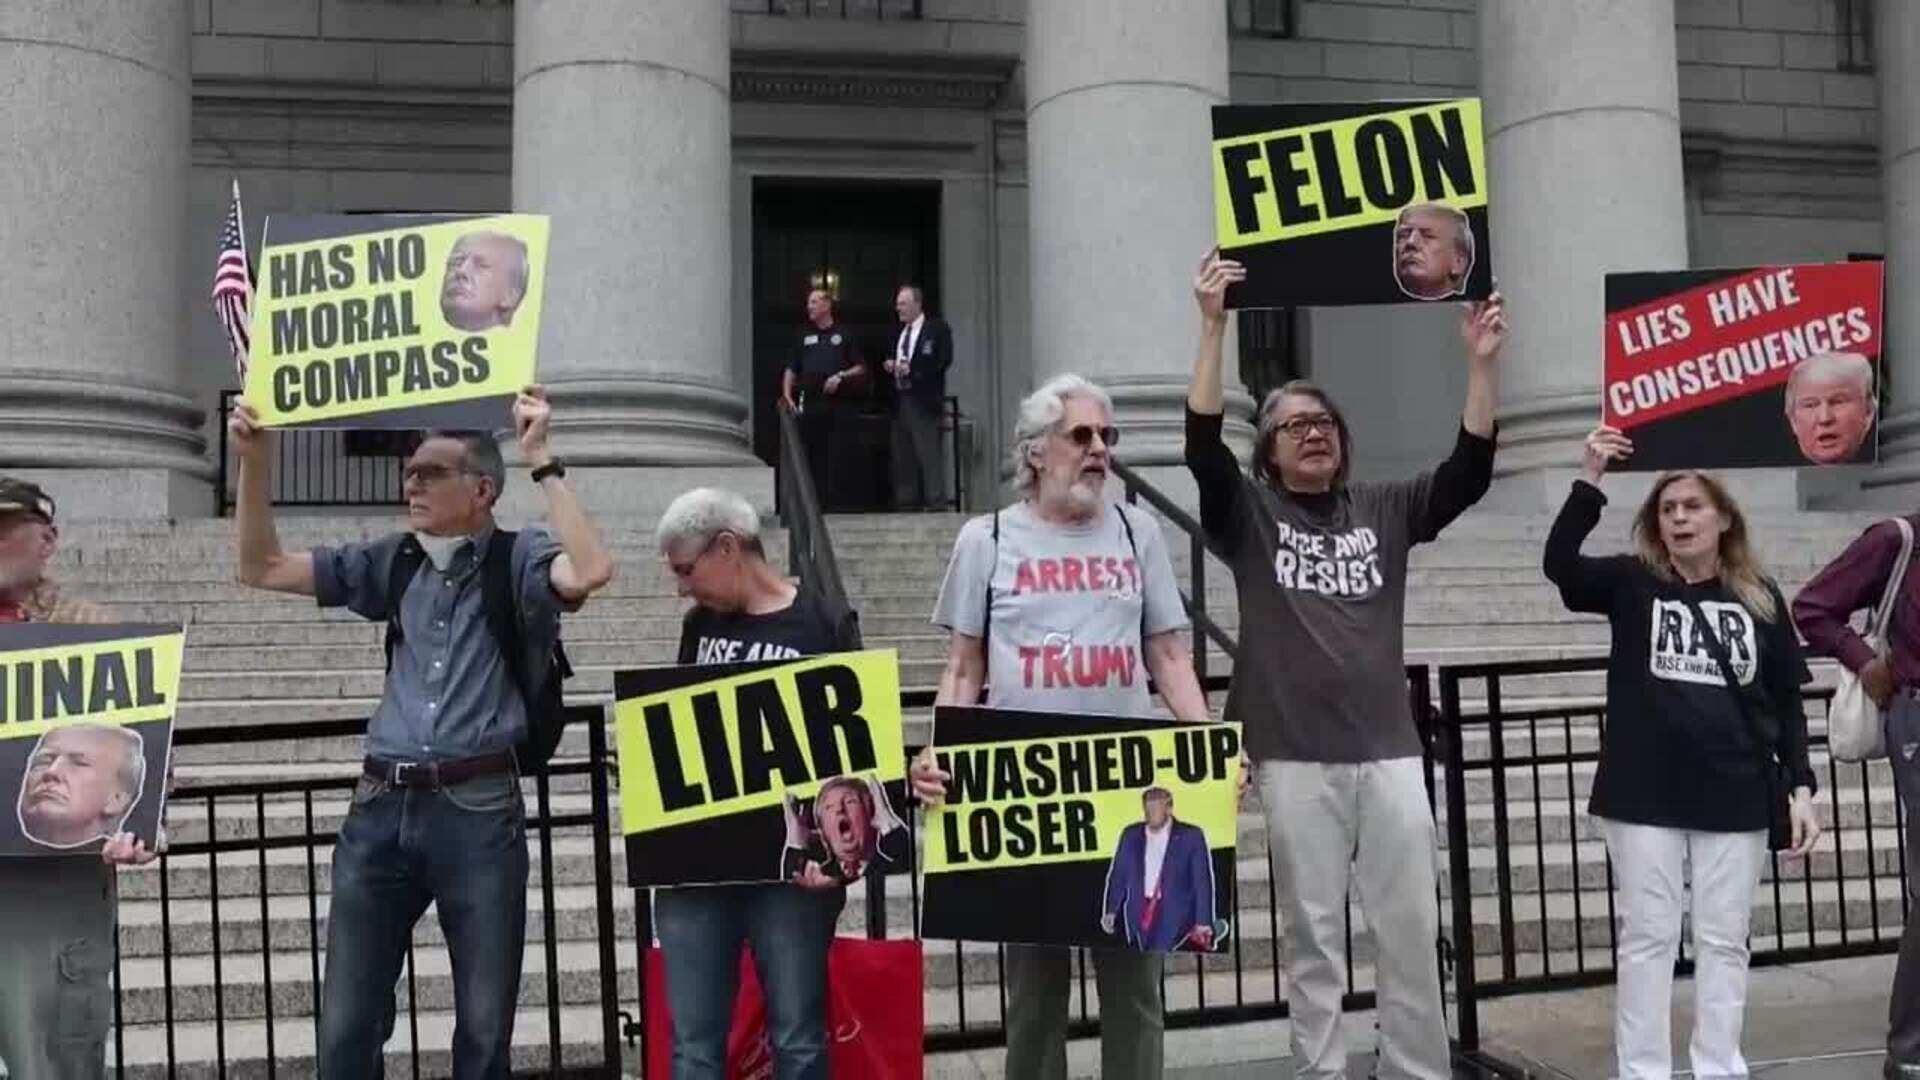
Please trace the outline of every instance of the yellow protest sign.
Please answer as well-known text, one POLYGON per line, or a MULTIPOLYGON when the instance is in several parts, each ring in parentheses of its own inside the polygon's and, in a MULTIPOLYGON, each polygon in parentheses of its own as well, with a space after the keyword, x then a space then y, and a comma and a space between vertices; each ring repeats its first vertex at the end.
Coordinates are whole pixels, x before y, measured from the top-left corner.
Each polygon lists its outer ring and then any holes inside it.
POLYGON ((457 218, 398 216, 275 218, 268 221, 256 288, 246 395, 264 425, 427 426, 414 420, 429 410, 458 403, 498 401, 496 427, 507 424, 506 400, 534 379, 549 225, 542 215, 508 214, 457 218))
MULTIPOLYGON (((674 884, 781 879, 782 850, 824 850, 842 819, 807 803, 829 786, 845 786, 853 813, 848 840, 855 846, 891 856, 905 769, 897 655, 890 649, 812 657, 752 667, 673 668, 616 672, 615 736, 619 757, 622 830, 628 839, 630 874, 635 884, 674 884)), ((849 868, 860 859, 841 860, 849 868)))
POLYGON ((128 830, 151 847, 156 841, 166 794, 166 775, 185 638, 179 628, 149 625, 79 625, 34 623, 0 626, 0 797, 13 801, 13 813, 0 815, 0 857, 96 852, 107 837, 128 830))

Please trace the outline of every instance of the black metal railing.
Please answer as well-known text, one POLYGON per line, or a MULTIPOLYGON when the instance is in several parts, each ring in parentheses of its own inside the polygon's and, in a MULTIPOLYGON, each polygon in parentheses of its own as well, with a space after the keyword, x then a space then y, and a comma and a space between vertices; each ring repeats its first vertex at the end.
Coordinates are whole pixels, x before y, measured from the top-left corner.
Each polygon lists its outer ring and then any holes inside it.
MULTIPOLYGON (((123 875, 120 933, 115 957, 113 1062, 121 1076, 264 1074, 311 1071, 286 1045, 307 1043, 295 1030, 309 1025, 318 1046, 325 915, 321 909, 332 848, 356 774, 249 782, 181 784, 170 796, 170 818, 183 839, 171 845, 151 875, 123 875), (129 977, 130 966, 150 968, 157 959, 159 979, 129 977)), ((528 995, 544 1002, 545 1022, 529 1076, 619 1076, 620 1044, 607 755, 601 708, 575 706, 571 718, 587 737, 585 760, 558 759, 547 772, 525 780, 533 798, 525 829, 537 860, 540 934, 529 937, 528 956, 541 959, 540 974, 527 976, 528 995), (586 1003, 596 1014, 597 1032, 562 1031, 569 971, 562 967, 555 844, 583 842, 590 848, 596 986, 586 1003), (577 785, 583 776, 590 805, 572 813, 555 810, 554 788, 577 785)), ((175 751, 358 738, 365 732, 365 719, 177 730, 175 751)), ((402 1075, 445 1074, 448 1048, 425 1046, 420 1033, 427 977, 415 965, 423 934, 417 929, 409 949, 395 1030, 401 1049, 389 1049, 389 1066, 402 1075)))
MULTIPOLYGON (((404 442, 410 433, 293 428, 275 431, 276 448, 270 497, 273 505, 311 507, 380 507, 405 505, 402 476, 406 453, 404 442)), ((231 512, 237 492, 237 472, 229 452, 227 421, 239 392, 227 389, 221 393, 218 429, 219 456, 218 477, 222 516, 231 512)))
MULTIPOLYGON (((1451 909, 1458 960, 1454 973, 1460 1043, 1471 1051, 1481 1047, 1477 1002, 1515 995, 1605 984, 1615 975, 1616 902, 1611 862, 1585 808, 1585 794, 1607 719, 1601 701, 1569 704, 1563 687, 1544 687, 1543 681, 1605 672, 1605 657, 1447 666, 1439 670, 1451 909)), ((1827 689, 1806 692, 1813 751, 1822 789, 1816 800, 1829 834, 1803 861, 1772 855, 1753 916, 1751 964, 1756 967, 1895 952, 1904 920, 1904 816, 1885 763, 1845 764, 1822 758, 1827 689)), ((1689 974, 1693 966, 1683 947, 1676 970, 1689 974)))
POLYGON ((1124 462, 1115 459, 1110 461, 1110 467, 1123 483, 1126 499, 1132 505, 1144 500, 1164 519, 1186 534, 1190 552, 1190 588, 1180 593, 1196 632, 1193 647, 1193 660, 1196 672, 1203 681, 1208 678, 1208 646, 1211 642, 1230 660, 1238 655, 1238 643, 1207 611, 1207 556, 1210 549, 1200 523, 1124 462))
POLYGON ((789 543, 788 573, 799 576, 819 590, 830 612, 854 619, 856 640, 858 617, 849 602, 827 528, 795 414, 784 406, 776 409, 780 426, 780 450, 776 481, 779 488, 779 506, 789 543))
POLYGON ((770 15, 850 19, 905 20, 917 20, 923 17, 923 0, 746 0, 744 6, 736 1, 736 10, 755 10, 764 2, 764 12, 770 15))

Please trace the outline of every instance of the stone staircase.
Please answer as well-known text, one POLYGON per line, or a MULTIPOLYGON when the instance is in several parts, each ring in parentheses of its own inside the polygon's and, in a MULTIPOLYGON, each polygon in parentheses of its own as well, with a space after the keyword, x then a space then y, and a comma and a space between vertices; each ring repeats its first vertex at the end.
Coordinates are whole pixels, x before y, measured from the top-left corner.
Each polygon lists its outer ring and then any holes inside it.
MULTIPOLYGON (((345 809, 344 787, 299 794, 179 799, 171 814, 176 845, 228 840, 235 850, 174 856, 165 869, 122 872, 122 1002, 127 1075, 165 1074, 169 1007, 179 1076, 211 1075, 222 1058, 237 1075, 263 1072, 269 1031, 281 1076, 311 1072, 316 941, 325 939, 330 850, 298 839, 335 828, 345 809)), ((381 686, 380 626, 233 585, 231 523, 196 520, 169 525, 82 522, 67 526, 58 572, 76 594, 105 604, 115 619, 186 622, 189 639, 179 724, 200 729, 367 716, 381 686)), ((1609 964, 1605 852, 1583 809, 1591 764, 1560 764, 1501 769, 1510 819, 1496 821, 1494 769, 1469 770, 1463 787, 1477 971, 1497 977, 1509 944, 1519 976, 1609 964), (1512 889, 1504 903, 1497 890, 1502 836, 1512 889)), ((1407 615, 1409 662, 1442 664, 1591 655, 1605 651, 1605 624, 1566 613, 1537 570, 1548 520, 1469 516, 1415 555, 1407 615)), ((1805 882, 1794 863, 1776 905, 1771 889, 1756 907, 1756 944, 1779 928, 1786 945, 1837 940, 1843 920, 1855 937, 1876 918, 1883 933, 1901 921, 1891 783, 1882 764, 1859 772, 1822 811, 1841 826, 1823 845, 1805 882)), ((554 1003, 566 1062, 598 1060, 602 1030, 591 830, 559 828, 550 844, 556 977, 549 981, 541 847, 534 846, 525 983, 515 1051, 522 1067, 545 1066, 554 1003)), ((838 557, 870 646, 898 648, 905 687, 930 687, 936 680, 947 642, 927 621, 960 516, 831 517, 838 557)), ((612 588, 564 627, 578 674, 568 691, 579 702, 607 701, 615 668, 671 662, 683 609, 652 548, 649 520, 603 521, 622 569, 612 588)), ((1255 812, 1240 816, 1239 956, 1181 959, 1169 968, 1169 1005, 1283 1000, 1284 982, 1275 970, 1264 827, 1255 812)), ((176 758, 183 787, 350 777, 361 750, 355 738, 310 738, 180 748, 176 758)), ((1535 676, 1503 687, 1503 706, 1562 711, 1533 731, 1506 728, 1502 748, 1511 760, 1595 749, 1599 673, 1535 676)), ((415 1020, 425 1073, 446 1072, 452 983, 432 912, 416 933, 412 979, 403 979, 391 1068, 408 1069, 415 1020)), ((998 1022, 995 949, 928 943, 926 1009, 930 1031, 998 1022)), ((1754 522, 1759 547, 1789 595, 1872 518, 1823 514, 1754 522)), ((280 525, 287 547, 377 535, 391 526, 385 518, 288 516, 280 525)), ((634 895, 614 888, 620 1007, 637 1012, 634 895)), ((1232 633, 1238 626, 1230 574, 1216 561, 1208 569, 1207 609, 1232 633)), ((562 776, 551 783, 551 812, 576 815, 592 808, 583 778, 562 776)), ((911 888, 897 879, 887 890, 888 933, 912 933, 911 888)), ((1360 914, 1353 914, 1355 989, 1371 988, 1372 942, 1360 914)), ((1591 551, 1623 547, 1626 514, 1609 513, 1591 551)), ((865 889, 856 886, 841 920, 843 934, 865 932, 865 889)), ((1466 760, 1483 761, 1491 751, 1485 726, 1466 732, 1466 760)), ((1185 534, 1168 530, 1179 575, 1187 576, 1185 534)), ((908 714, 910 742, 927 737, 928 709, 908 714)), ((573 730, 561 755, 585 755, 585 732, 573 730)), ((616 833, 611 867, 616 887, 626 872, 616 833)), ((784 559, 785 535, 774 532, 767 549, 784 559)), ((1232 670, 1216 649, 1209 669, 1232 670)), ((1470 710, 1485 692, 1466 686, 1470 710)))

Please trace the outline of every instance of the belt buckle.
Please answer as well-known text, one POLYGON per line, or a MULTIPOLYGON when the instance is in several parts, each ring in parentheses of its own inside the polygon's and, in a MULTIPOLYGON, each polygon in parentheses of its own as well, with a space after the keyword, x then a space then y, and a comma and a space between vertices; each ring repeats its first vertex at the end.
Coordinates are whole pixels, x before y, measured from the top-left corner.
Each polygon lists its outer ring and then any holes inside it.
POLYGON ((409 762, 403 761, 392 764, 391 782, 394 786, 403 787, 415 786, 409 778, 411 770, 423 770, 432 780, 432 786, 437 786, 437 765, 433 762, 409 762))

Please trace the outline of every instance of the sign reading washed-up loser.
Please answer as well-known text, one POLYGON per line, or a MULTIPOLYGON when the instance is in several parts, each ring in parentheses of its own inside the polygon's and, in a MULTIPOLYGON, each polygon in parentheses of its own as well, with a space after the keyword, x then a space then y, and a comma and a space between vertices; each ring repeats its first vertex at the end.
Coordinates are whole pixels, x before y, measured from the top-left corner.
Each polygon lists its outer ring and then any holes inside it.
POLYGON ((1480 100, 1470 98, 1438 101, 1215 106, 1212 111, 1212 164, 1217 243, 1224 256, 1246 264, 1247 277, 1227 290, 1229 308, 1375 304, 1487 297, 1493 289, 1480 100))
POLYGON ((1237 723, 1177 724, 1149 718, 1071 715, 944 705, 936 710, 933 741, 937 762, 950 777, 945 802, 925 819, 923 938, 1201 952, 1223 952, 1233 930, 1236 824, 1241 732, 1237 723))
POLYGON ((1853 464, 1875 461, 1882 347, 1882 265, 1876 261, 1614 274, 1605 278, 1603 421, 1627 433, 1635 447, 1622 469, 1761 467, 1853 464))
POLYGON ((185 635, 178 626, 25 623, 0 626, 0 795, 12 803, 12 812, 0 815, 0 856, 38 856, 98 852, 107 838, 127 831, 155 850, 166 797, 166 780, 185 635))
POLYGON ((534 379, 548 234, 547 217, 510 213, 496 216, 344 215, 269 218, 259 265, 246 396, 266 426, 354 428, 496 428, 508 426, 512 396, 534 379))
POLYGON ((620 671, 615 676, 615 721, 620 770, 620 805, 630 883, 635 887, 790 881, 798 876, 841 883, 909 868, 912 837, 906 823, 904 754, 897 655, 890 649, 793 659, 620 671))

